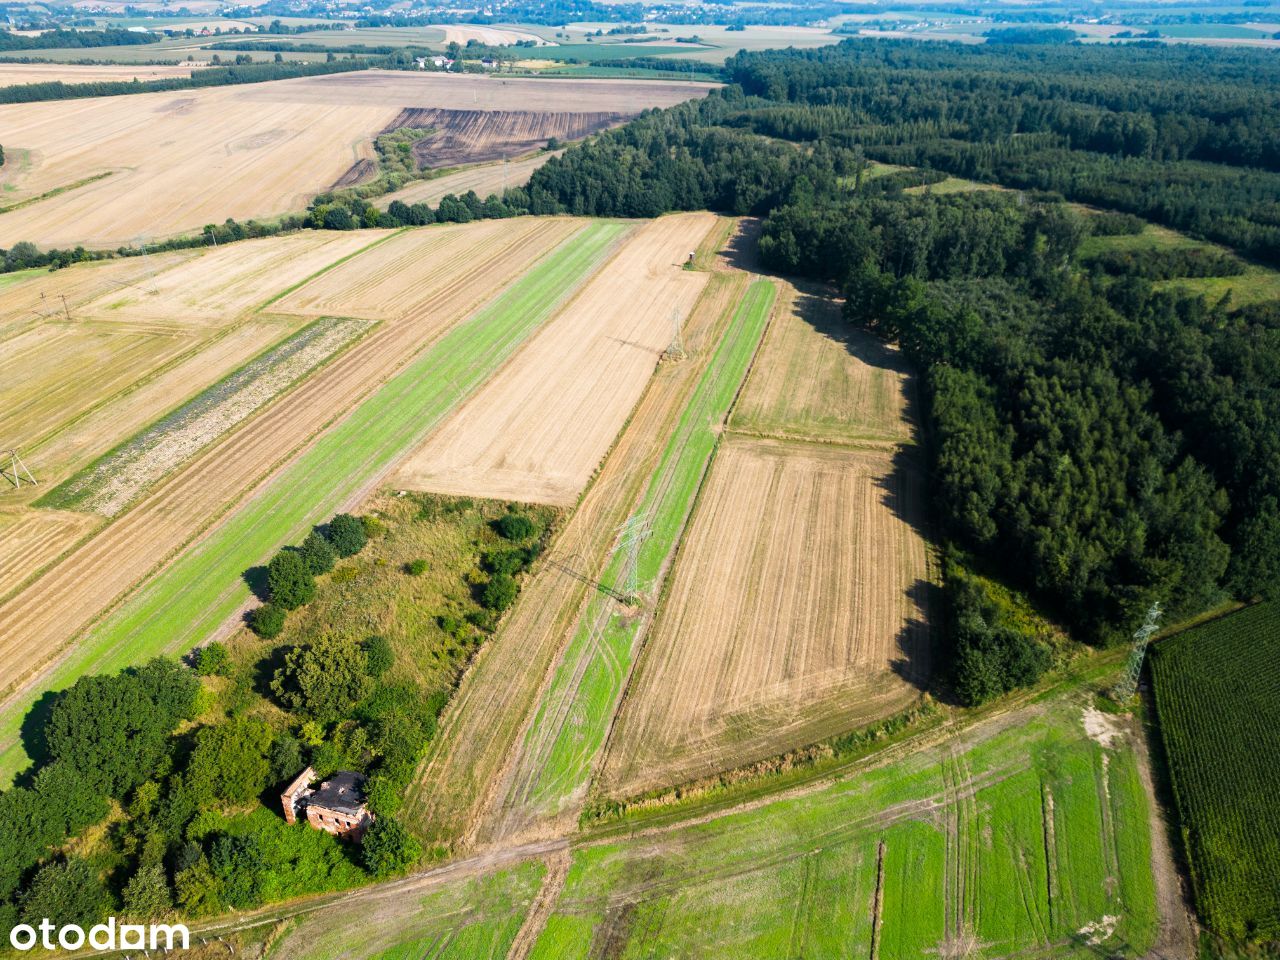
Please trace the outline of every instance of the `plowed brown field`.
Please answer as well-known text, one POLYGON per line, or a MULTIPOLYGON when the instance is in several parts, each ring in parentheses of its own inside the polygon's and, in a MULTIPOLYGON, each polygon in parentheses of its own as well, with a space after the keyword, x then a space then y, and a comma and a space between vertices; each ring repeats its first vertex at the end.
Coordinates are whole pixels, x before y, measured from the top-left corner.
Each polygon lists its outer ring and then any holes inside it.
POLYGON ((892 455, 878 451, 731 438, 722 443, 677 564, 671 588, 631 684, 611 741, 600 788, 610 796, 627 796, 674 785, 784 752, 878 717, 916 698, 927 667, 926 597, 930 557, 918 527, 925 513, 917 471, 894 466, 892 455))
POLYGON ((507 368, 461 408, 396 474, 391 483, 404 488, 557 504, 571 504, 589 481, 641 394, 672 335, 674 316, 683 323, 707 280, 707 273, 683 271, 680 266, 716 222, 712 214, 695 213, 666 216, 645 225, 557 318, 541 331, 507 368))
POLYGON ((630 114, 618 112, 589 112, 501 110, 406 109, 392 124, 393 128, 406 127, 433 128, 436 132, 413 143, 413 154, 421 168, 440 168, 520 156, 545 145, 552 136, 560 140, 577 140, 603 129, 623 123, 630 114))
POLYGON ((72 637, 181 546, 187 543, 299 451, 323 427, 348 410, 452 324, 523 272, 548 248, 581 228, 580 220, 508 220, 500 237, 476 234, 462 227, 440 229, 453 234, 457 244, 448 260, 452 268, 421 289, 413 311, 379 327, 288 394, 177 471, 124 514, 0 606, 0 689, 10 689, 56 658, 72 637))

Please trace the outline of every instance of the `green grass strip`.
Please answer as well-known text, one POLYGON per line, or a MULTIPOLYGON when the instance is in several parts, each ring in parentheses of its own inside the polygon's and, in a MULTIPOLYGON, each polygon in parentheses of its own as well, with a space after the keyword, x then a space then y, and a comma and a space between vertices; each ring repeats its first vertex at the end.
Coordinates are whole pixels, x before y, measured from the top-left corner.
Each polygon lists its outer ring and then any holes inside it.
MULTIPOLYGON (((616 600, 598 591, 591 598, 525 742, 538 769, 526 802, 536 810, 553 811, 589 779, 593 761, 602 746, 637 649, 637 640, 643 618, 625 618, 614 613, 616 600), (537 744, 551 725, 556 734, 544 751, 537 744)), ((718 442, 719 428, 728 414, 765 329, 776 292, 771 282, 761 279, 751 285, 670 438, 635 516, 649 517, 652 532, 638 552, 636 581, 640 593, 652 597, 665 564, 675 551, 718 442)), ((616 590, 623 591, 627 558, 619 551, 612 556, 601 579, 616 590)))
MULTIPOLYGON (((242 574, 265 561, 283 544, 300 541, 310 527, 327 518, 374 477, 417 443, 469 394, 486 381, 597 267, 626 224, 598 221, 563 242, 493 302, 451 330, 333 427, 253 498, 236 509, 213 533, 188 549, 79 642, 73 654, 55 669, 47 688, 64 689, 84 674, 111 672, 165 652, 189 649, 224 622, 251 596, 242 574)), ((12 775, 27 763, 17 736, 22 716, 31 701, 26 699, 8 709, 0 725, 0 778, 12 775)))

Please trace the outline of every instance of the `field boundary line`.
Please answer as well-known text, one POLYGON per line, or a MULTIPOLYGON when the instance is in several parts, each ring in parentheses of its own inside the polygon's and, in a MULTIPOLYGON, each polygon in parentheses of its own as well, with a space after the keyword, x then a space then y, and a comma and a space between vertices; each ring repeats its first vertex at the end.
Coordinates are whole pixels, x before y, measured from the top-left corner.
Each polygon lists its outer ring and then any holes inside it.
POLYGON ((0 216, 21 209, 72 191, 109 177, 119 171, 113 170, 108 170, 52 189, 36 196, 28 198, 5 207, 0 208, 0 216))

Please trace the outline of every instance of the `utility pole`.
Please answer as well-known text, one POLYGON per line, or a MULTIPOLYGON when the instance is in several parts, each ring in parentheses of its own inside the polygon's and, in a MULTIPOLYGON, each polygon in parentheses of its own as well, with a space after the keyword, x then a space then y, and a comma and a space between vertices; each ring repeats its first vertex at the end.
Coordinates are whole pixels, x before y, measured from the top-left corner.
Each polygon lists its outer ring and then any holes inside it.
POLYGON ((61 294, 61 298, 64 309, 64 313, 68 322, 71 323, 71 316, 69 310, 65 293, 61 294))

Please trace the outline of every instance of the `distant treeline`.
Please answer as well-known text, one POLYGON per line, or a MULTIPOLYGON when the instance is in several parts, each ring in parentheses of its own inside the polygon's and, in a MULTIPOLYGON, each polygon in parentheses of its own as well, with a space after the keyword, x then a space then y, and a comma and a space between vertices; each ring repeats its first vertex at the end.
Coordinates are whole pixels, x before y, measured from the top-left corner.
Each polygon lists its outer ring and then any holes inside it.
POLYGON ((149 32, 141 32, 118 29, 110 29, 99 31, 86 31, 57 29, 34 36, 26 36, 0 30, 0 52, 49 49, 106 47, 110 46, 141 45, 155 43, 161 39, 159 35, 149 32))
POLYGON ((7 104, 180 90, 281 80, 367 69, 372 64, 367 60, 336 60, 328 62, 306 63, 254 63, 194 70, 191 76, 147 81, 104 81, 76 84, 53 81, 0 88, 0 104, 7 104))

